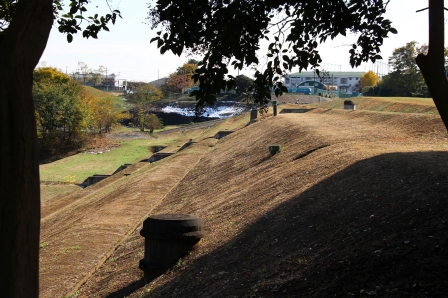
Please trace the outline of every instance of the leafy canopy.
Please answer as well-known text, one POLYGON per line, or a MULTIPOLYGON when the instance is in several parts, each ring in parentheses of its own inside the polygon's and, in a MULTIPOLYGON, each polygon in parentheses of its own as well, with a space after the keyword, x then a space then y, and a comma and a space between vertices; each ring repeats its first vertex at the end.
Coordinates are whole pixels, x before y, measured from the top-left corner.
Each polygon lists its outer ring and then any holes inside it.
MULTIPOLYGON (((96 14, 92 16, 85 16, 87 9, 87 5, 92 1, 86 0, 69 0, 67 7, 61 0, 53 0, 53 16, 56 21, 59 32, 67 35, 67 41, 72 42, 74 33, 82 32, 83 37, 87 38, 91 37, 96 39, 100 30, 109 31, 107 26, 109 22, 115 24, 117 17, 121 17, 119 10, 113 10, 110 6, 108 0, 106 2, 110 9, 110 13, 103 16, 96 14)), ((18 0, 4 0, 0 2, 0 38, 9 25, 13 18, 16 11, 18 0)))
POLYGON ((86 102, 90 99, 80 84, 74 82, 66 75, 53 68, 39 68, 34 71, 33 93, 33 97, 37 122, 44 137, 48 133, 54 133, 61 128, 70 135, 74 131, 78 131, 84 128, 87 124, 85 120, 88 116, 88 112, 86 108, 86 102))
POLYGON ((163 96, 162 92, 156 87, 152 85, 148 84, 143 84, 136 88, 137 89, 135 93, 131 94, 128 96, 128 100, 132 103, 138 105, 146 104, 161 99, 163 96))
POLYGON ((238 94, 242 94, 248 91, 253 85, 253 83, 254 81, 250 78, 244 75, 240 75, 235 77, 236 93, 238 94))
POLYGON ((281 82, 283 76, 295 67, 301 69, 317 68, 321 60, 317 47, 328 39, 332 39, 339 35, 356 34, 358 38, 349 51, 350 55, 350 63, 353 68, 364 61, 381 59, 380 47, 389 33, 396 33, 389 20, 383 18, 388 1, 378 0, 319 0, 309 1, 269 0, 202 0, 182 1, 158 0, 150 10, 148 18, 154 28, 160 27, 157 37, 153 38, 162 54, 168 51, 180 56, 184 51, 204 55, 193 77, 194 81, 199 83, 200 89, 193 92, 199 105, 206 103, 213 104, 216 99, 214 95, 226 87, 231 88, 235 87, 235 79, 228 74, 228 67, 239 68, 260 66, 261 61, 257 55, 263 39, 270 41, 266 54, 266 61, 262 69, 255 72, 255 87, 253 91, 256 101, 262 104, 272 97, 270 88, 274 88, 276 96, 288 91, 281 82))
POLYGON ((373 87, 377 85, 379 80, 379 78, 377 74, 371 70, 369 70, 369 71, 361 75, 359 84, 361 88, 368 87, 368 86, 373 87))
POLYGON ((416 63, 415 58, 419 53, 427 53, 429 47, 425 44, 421 46, 415 41, 407 42, 404 46, 395 49, 389 59, 389 63, 392 67, 393 71, 384 77, 381 84, 381 88, 384 89, 382 94, 398 96, 424 96, 428 93, 426 84, 419 68, 416 63))

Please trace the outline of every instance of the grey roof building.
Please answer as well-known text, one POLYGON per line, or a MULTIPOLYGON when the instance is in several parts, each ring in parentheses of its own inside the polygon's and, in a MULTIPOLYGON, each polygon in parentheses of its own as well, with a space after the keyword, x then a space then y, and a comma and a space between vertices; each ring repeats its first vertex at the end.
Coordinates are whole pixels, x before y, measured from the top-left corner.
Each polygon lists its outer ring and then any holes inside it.
POLYGON ((315 82, 320 82, 334 90, 342 91, 348 93, 359 90, 359 81, 361 76, 365 72, 353 72, 335 71, 329 72, 328 76, 320 78, 314 71, 304 71, 300 72, 292 73, 285 77, 284 81, 284 85, 289 88, 305 87, 314 88, 315 82))

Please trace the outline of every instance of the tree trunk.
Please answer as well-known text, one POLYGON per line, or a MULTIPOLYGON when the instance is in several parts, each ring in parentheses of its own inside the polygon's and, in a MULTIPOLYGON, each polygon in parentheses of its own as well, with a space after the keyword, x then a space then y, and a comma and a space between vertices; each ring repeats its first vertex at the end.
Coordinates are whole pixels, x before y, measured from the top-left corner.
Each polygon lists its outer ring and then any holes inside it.
POLYGON ((0 38, 0 165, 0 292, 2 297, 39 297, 39 289, 38 268, 39 262, 40 197, 39 173, 37 147, 37 135, 32 92, 33 71, 39 60, 45 48, 53 20, 51 0, 20 0, 17 5, 17 10, 9 27, 0 38))
POLYGON ((419 54, 416 59, 416 62, 421 71, 438 111, 445 126, 448 130, 448 84, 445 73, 444 58, 444 0, 429 0, 429 46, 427 55, 419 54))

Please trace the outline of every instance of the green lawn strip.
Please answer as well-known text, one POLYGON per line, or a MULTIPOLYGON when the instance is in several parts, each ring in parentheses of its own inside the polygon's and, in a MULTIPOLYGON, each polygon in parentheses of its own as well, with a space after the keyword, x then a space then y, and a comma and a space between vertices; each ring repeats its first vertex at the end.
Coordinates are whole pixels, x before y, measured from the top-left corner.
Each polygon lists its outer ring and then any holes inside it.
POLYGON ((145 139, 137 139, 135 140, 127 140, 121 142, 121 146, 110 151, 99 154, 80 153, 51 163, 40 166, 40 176, 42 181, 63 181, 67 180, 69 176, 78 183, 82 182, 88 177, 94 174, 111 174, 120 166, 127 163, 134 163, 151 156, 151 153, 148 149, 150 145, 163 145, 163 140, 145 139))
MULTIPOLYGON (((43 208, 41 221, 42 223, 46 222, 52 218, 54 214, 62 212, 69 212, 74 209, 82 206, 101 196, 105 195, 113 191, 128 181, 128 177, 118 172, 117 174, 100 181, 95 184, 88 187, 77 192, 73 192, 59 199, 50 207, 51 203, 45 207, 50 208, 50 210, 43 208)), ((125 169, 126 173, 131 174, 135 177, 158 165, 155 163, 138 162, 125 169)))
POLYGON ((185 133, 177 133, 157 138, 139 139, 124 140, 120 142, 120 147, 99 154, 81 153, 56 161, 52 163, 46 164, 40 166, 40 177, 41 181, 76 181, 76 183, 80 183, 93 174, 111 174, 120 166, 127 163, 132 164, 149 157, 153 154, 148 150, 152 146, 162 146, 173 147, 173 150, 181 146, 190 139, 197 137, 201 130, 193 130, 185 133))

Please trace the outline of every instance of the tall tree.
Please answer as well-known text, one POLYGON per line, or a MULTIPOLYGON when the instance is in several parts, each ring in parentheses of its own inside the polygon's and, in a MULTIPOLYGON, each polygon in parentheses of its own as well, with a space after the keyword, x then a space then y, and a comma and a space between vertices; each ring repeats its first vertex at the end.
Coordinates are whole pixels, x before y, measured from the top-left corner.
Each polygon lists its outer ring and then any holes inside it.
POLYGON ((38 297, 39 234, 40 224, 40 191, 36 126, 32 93, 33 79, 33 72, 45 48, 54 19, 57 19, 59 31, 67 34, 68 41, 73 40, 73 34, 79 31, 83 31, 83 36, 96 38, 99 30, 106 30, 108 22, 115 22, 118 11, 102 17, 94 16, 90 19, 83 16, 88 0, 70 0, 69 13, 58 15, 63 8, 57 0, 10 0, 0 2, 0 155, 0 271, 0 292, 2 297, 38 297), (82 20, 89 25, 83 29, 79 26, 82 20))
POLYGON ((174 73, 170 74, 166 81, 166 84, 170 91, 174 93, 181 93, 187 88, 191 87, 194 83, 192 77, 191 79, 191 75, 187 75, 186 73, 180 74, 176 73, 174 73))
POLYGON ((129 113, 118 107, 114 105, 113 98, 109 97, 105 98, 95 98, 91 104, 93 115, 94 121, 99 133, 102 133, 103 129, 106 133, 110 132, 113 124, 117 123, 118 120, 129 117, 129 113))
POLYGON ((444 0, 429 0, 429 5, 428 9, 429 13, 429 35, 428 52, 419 54, 416 58, 416 62, 421 71, 439 113, 446 128, 448 128, 448 84, 445 73, 445 59, 444 28, 445 24, 444 13, 444 0))
POLYGON ((128 98, 130 103, 134 104, 133 112, 135 121, 133 122, 137 123, 141 131, 144 131, 145 127, 149 128, 154 126, 156 122, 147 114, 148 104, 154 101, 161 99, 163 95, 161 90, 149 84, 145 84, 138 87, 135 93, 131 94, 128 98))
MULTIPOLYGON (((393 71, 383 78, 382 88, 387 88, 393 95, 400 96, 424 96, 428 94, 428 89, 421 72, 416 62, 417 55, 421 54, 425 55, 428 51, 428 46, 424 44, 420 46, 415 40, 407 43, 403 46, 395 49, 389 59, 389 63, 392 67, 393 71)), ((444 58, 448 58, 448 49, 444 49, 444 58)))
POLYGON ((361 75, 359 84, 361 88, 370 87, 375 87, 377 84, 379 80, 379 78, 377 74, 371 70, 369 70, 369 71, 361 75))
POLYGON ((83 83, 86 83, 87 77, 88 75, 91 71, 86 63, 82 62, 78 62, 78 72, 82 75, 82 79, 83 83))
POLYGON ((62 137, 68 136, 69 140, 72 133, 81 130, 84 119, 87 116, 85 112, 83 101, 86 92, 79 83, 71 81, 70 77, 53 68, 42 68, 34 71, 33 97, 35 105, 37 121, 44 136, 48 133, 55 134, 58 128, 63 128, 63 133, 62 137))
POLYGON ((92 71, 91 74, 94 86, 101 85, 104 80, 104 75, 106 72, 106 67, 105 67, 101 65, 100 64, 99 68, 92 71))
POLYGON ((162 92, 156 87, 152 85, 145 83, 137 87, 136 91, 128 96, 129 103, 130 102, 134 104, 141 104, 146 105, 146 104, 151 102, 156 101, 162 98, 162 92))
POLYGON ((236 76, 235 81, 236 87, 235 85, 236 92, 237 94, 241 94, 248 91, 251 86, 252 88, 254 81, 252 79, 244 75, 238 75, 240 76, 236 76))

